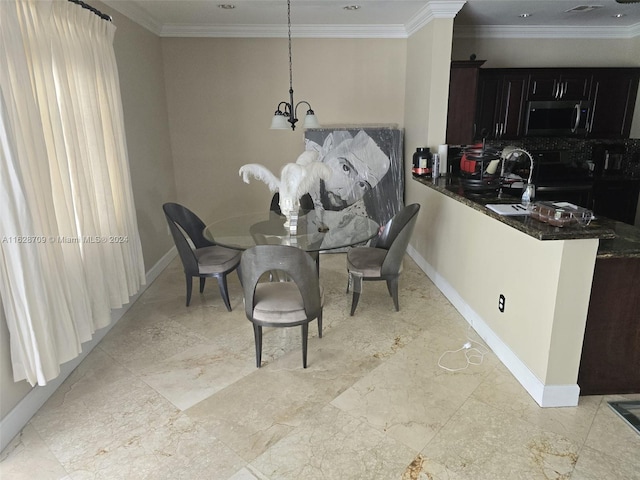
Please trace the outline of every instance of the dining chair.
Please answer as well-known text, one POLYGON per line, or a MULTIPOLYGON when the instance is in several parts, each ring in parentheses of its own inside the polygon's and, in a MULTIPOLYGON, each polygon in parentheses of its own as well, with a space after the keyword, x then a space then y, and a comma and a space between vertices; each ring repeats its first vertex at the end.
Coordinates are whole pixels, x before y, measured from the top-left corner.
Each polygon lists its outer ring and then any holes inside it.
POLYGON ((399 276, 402 270, 402 264, 405 253, 416 222, 420 204, 411 204, 403 208, 387 222, 377 237, 373 239, 369 246, 360 246, 349 249, 347 253, 347 263, 348 277, 347 294, 351 288, 353 292, 350 316, 354 315, 361 294, 363 281, 386 281, 389 293, 393 299, 395 310, 399 312, 398 285, 399 276))
MULTIPOLYGON (((306 211, 310 211, 316 209, 312 198, 310 194, 306 192, 299 200, 300 204, 300 208, 303 212, 306 211)), ((270 210, 280 215, 282 214, 279 203, 279 192, 275 192, 272 198, 270 206, 270 210)))
MULTIPOLYGON (((306 193, 299 199, 300 207, 300 214, 313 211, 315 209, 315 205, 313 200, 310 194, 306 193)), ((283 215, 282 214, 279 204, 279 192, 275 192, 272 198, 269 210, 279 215, 283 215)), ((313 251, 307 253, 315 260, 317 269, 319 275, 319 251, 313 251)), ((272 279, 278 279, 278 275, 272 275, 272 279)))
POLYGON ((320 285, 315 263, 312 257, 303 250, 296 247, 284 245, 258 245, 245 250, 242 254, 240 272, 244 294, 245 313, 248 319, 253 324, 256 354, 256 367, 261 368, 262 346, 262 327, 286 327, 301 326, 302 334, 302 352, 303 368, 307 367, 308 324, 317 318, 319 338, 322 337, 323 291, 320 285), (268 281, 269 273, 274 270, 282 272, 290 281, 268 281))
POLYGON ((226 275, 239 267, 242 252, 217 245, 205 238, 203 232, 205 225, 199 217, 187 208, 177 203, 164 203, 163 208, 174 241, 182 262, 186 279, 186 306, 189 307, 192 291, 192 277, 200 277, 200 292, 203 294, 206 278, 213 277, 217 279, 222 298, 228 311, 231 311, 226 275))

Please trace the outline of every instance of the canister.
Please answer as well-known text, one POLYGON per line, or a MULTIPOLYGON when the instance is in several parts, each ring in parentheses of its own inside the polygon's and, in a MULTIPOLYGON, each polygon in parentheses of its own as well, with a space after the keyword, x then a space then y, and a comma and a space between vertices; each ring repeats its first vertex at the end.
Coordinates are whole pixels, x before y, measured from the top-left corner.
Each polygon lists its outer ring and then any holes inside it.
POLYGON ((420 176, 428 176, 431 174, 432 164, 432 155, 429 147, 418 147, 413 155, 413 166, 412 170, 413 174, 420 176))

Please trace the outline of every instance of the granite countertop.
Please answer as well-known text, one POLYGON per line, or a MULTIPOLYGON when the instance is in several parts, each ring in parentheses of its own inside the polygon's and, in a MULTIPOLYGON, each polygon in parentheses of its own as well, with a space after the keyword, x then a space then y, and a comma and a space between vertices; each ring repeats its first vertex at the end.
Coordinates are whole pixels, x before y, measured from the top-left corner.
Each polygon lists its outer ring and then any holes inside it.
POLYGON ((596 238, 600 239, 597 257, 602 258, 627 257, 640 257, 640 228, 602 217, 595 218, 586 226, 573 225, 562 227, 557 227, 531 218, 527 215, 500 215, 487 208, 486 204, 513 203, 519 203, 519 198, 507 196, 499 199, 497 192, 470 192, 462 189, 457 177, 440 177, 435 183, 431 178, 421 177, 413 175, 414 180, 516 229, 539 240, 563 240, 596 238))

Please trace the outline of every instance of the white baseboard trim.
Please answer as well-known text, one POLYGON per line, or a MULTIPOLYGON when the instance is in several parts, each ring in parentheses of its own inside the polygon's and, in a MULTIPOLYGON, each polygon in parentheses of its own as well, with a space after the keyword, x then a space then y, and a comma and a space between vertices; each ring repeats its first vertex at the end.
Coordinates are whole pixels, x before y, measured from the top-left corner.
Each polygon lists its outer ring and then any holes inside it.
POLYGON ((510 348, 465 301, 460 295, 410 244, 407 251, 410 256, 459 312, 515 377, 532 398, 542 407, 568 407, 578 405, 580 388, 577 384, 561 385, 546 385, 532 373, 529 369, 510 348))
POLYGON ((177 250, 174 245, 145 275, 146 282, 136 294, 130 298, 130 302, 118 309, 111 310, 111 324, 95 332, 91 340, 83 344, 83 351, 79 356, 60 366, 60 375, 46 385, 33 387, 27 394, 5 417, 0 420, 0 453, 27 424, 33 416, 72 372, 123 316, 139 297, 169 264, 177 254, 177 250))

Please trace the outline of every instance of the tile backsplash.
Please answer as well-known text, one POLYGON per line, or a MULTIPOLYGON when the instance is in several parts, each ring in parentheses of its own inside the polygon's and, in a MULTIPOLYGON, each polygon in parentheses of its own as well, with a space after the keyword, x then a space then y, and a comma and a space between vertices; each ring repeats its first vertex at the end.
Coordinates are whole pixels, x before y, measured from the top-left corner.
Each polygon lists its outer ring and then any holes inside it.
POLYGON ((589 161, 597 161, 594 157, 594 150, 610 147, 614 149, 621 149, 623 157, 622 160, 622 171, 632 176, 640 176, 640 139, 609 140, 565 138, 561 137, 529 137, 511 141, 493 142, 488 142, 490 146, 503 147, 508 145, 512 145, 529 150, 561 150, 569 152, 568 157, 570 161, 580 164, 589 161))

